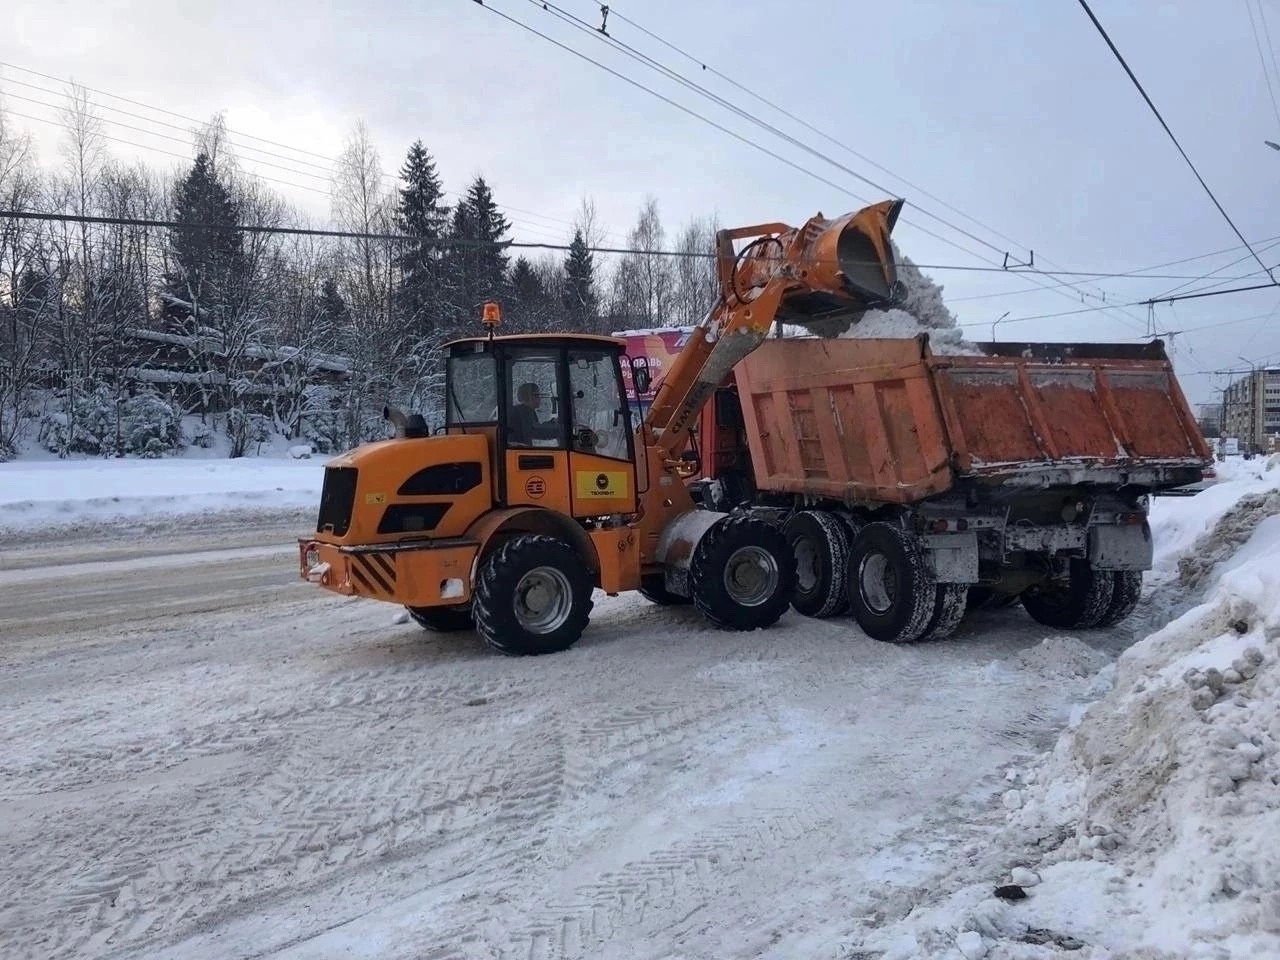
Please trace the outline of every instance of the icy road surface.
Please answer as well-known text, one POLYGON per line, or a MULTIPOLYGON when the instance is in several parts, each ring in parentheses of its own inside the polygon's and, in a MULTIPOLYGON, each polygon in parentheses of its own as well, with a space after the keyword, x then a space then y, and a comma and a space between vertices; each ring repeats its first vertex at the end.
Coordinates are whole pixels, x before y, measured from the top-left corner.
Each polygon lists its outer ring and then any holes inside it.
MULTIPOLYGON (((1089 684, 1098 656, 1074 639, 1040 645, 1046 634, 1018 610, 979 615, 952 641, 899 649, 867 640, 849 621, 815 622, 790 614, 772 630, 738 635, 709 629, 692 611, 600 596, 585 640, 566 654, 517 661, 490 654, 473 635, 430 636, 383 604, 337 599, 297 580, 288 529, 223 526, 209 534, 128 542, 51 543, 0 552, 0 955, 7 957, 332 958, 839 957, 852 935, 904 917, 911 907, 1000 874, 984 839, 1003 818, 1004 769, 1049 746, 1089 684)), ((1114 652, 1127 636, 1090 637, 1114 652)))

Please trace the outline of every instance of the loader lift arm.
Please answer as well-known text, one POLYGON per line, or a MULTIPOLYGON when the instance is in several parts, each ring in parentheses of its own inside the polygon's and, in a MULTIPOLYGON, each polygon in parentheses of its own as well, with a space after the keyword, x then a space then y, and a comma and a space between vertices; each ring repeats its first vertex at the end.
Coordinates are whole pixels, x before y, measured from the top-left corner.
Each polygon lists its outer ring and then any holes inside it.
POLYGON ((822 333, 843 332, 868 310, 896 302, 901 293, 890 235, 904 201, 899 199, 881 202, 830 222, 818 214, 797 230, 779 222, 718 231, 716 238, 717 272, 720 290, 716 305, 696 328, 660 384, 656 398, 639 429, 639 442, 656 449, 668 464, 682 451, 699 411, 734 366, 763 342, 775 321, 793 323, 822 333), (734 250, 734 241, 751 240, 738 254, 734 250))

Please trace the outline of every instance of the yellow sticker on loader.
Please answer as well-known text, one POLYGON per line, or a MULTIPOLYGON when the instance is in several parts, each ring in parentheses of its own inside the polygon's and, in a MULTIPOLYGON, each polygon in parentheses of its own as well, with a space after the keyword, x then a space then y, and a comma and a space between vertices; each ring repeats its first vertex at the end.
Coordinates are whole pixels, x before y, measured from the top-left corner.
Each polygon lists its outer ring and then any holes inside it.
POLYGON ((612 499, 627 498, 629 494, 629 474, 624 471, 575 471, 576 496, 580 499, 612 499))
POLYGON ((382 504, 386 502, 386 497, 385 493, 368 493, 365 497, 366 504, 371 505, 382 504))

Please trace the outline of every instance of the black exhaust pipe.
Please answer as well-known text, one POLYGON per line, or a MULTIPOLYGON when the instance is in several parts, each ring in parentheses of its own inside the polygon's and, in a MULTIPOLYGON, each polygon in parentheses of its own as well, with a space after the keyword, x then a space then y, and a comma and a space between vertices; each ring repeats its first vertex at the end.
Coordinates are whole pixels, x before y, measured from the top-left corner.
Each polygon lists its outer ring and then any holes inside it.
POLYGON ((397 439, 418 438, 430 436, 424 418, 419 414, 406 414, 398 408, 387 404, 383 411, 384 420, 392 424, 395 431, 394 437, 397 439))

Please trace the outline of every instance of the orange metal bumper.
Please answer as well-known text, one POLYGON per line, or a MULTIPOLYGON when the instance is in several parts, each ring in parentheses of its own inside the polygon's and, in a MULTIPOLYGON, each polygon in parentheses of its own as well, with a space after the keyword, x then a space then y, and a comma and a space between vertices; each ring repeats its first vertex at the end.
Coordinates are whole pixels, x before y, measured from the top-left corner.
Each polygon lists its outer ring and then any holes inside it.
POLYGON ((473 566, 479 547, 478 542, 463 540, 442 540, 389 545, 364 545, 342 546, 302 538, 299 542, 300 577, 339 594, 382 600, 407 606, 422 607, 465 604, 470 601, 473 566))

